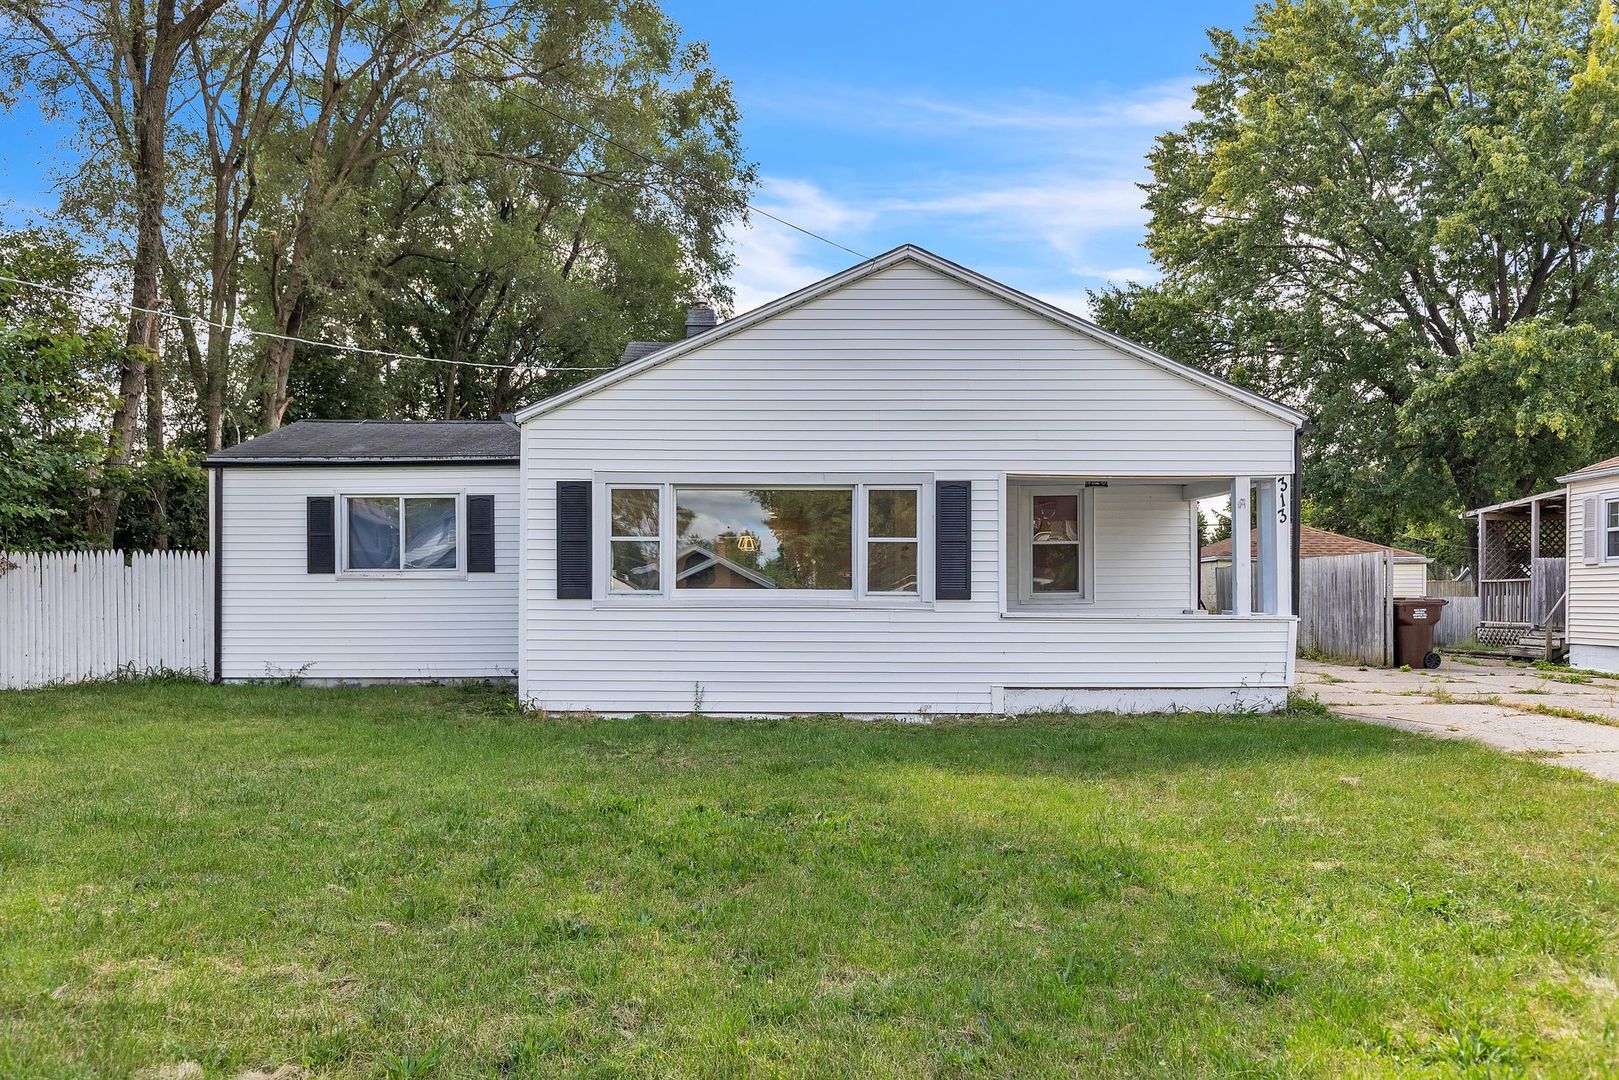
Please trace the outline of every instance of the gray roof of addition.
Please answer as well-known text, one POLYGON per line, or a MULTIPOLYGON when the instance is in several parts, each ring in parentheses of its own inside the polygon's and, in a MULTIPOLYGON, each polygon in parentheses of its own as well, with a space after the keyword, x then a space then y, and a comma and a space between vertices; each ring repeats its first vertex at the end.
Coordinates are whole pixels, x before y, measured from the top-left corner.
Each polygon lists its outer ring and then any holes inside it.
POLYGON ((518 464, 520 431, 506 420, 448 421, 357 420, 303 420, 210 455, 205 463, 221 465, 284 465, 442 463, 518 464))
POLYGON ((674 342, 640 341, 631 341, 625 347, 618 364, 631 363, 671 345, 674 342))

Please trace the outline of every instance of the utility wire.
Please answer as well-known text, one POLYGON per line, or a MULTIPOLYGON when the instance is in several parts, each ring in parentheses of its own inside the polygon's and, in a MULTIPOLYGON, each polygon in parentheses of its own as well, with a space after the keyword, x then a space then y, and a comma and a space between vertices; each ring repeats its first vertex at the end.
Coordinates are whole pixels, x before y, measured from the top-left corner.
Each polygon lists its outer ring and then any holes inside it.
MULTIPOLYGON (((27 287, 62 296, 101 304, 120 309, 156 315, 237 334, 292 342, 296 344, 375 356, 388 359, 419 361, 493 370, 522 370, 516 366, 461 360, 452 360, 420 354, 412 354, 310 339, 220 323, 201 316, 186 316, 168 309, 142 307, 129 302, 0 274, 0 282, 27 287)), ((561 371, 605 371, 611 366, 554 367, 547 365, 540 365, 530 370, 542 376, 561 371)))
MULTIPOLYGON (((557 120, 674 177, 685 181, 712 196, 723 197, 727 194, 711 186, 705 181, 622 143, 589 124, 574 119, 512 89, 512 95, 557 120)), ((750 211, 854 256, 864 261, 872 257, 761 207, 745 199, 744 204, 750 211)), ((396 30, 340 5, 340 0, 330 0, 333 8, 348 18, 357 20, 385 33, 392 33, 396 30)), ((497 42, 486 42, 485 47, 522 69, 525 62, 497 42)), ((470 69, 451 56, 445 59, 448 64, 475 78, 483 78, 482 74, 470 69)))

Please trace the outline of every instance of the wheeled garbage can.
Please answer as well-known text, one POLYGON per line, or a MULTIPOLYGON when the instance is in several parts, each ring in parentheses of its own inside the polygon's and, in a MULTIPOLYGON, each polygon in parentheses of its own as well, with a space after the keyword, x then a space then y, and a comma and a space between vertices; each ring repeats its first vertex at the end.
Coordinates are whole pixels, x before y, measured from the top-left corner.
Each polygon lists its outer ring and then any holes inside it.
POLYGON ((1398 598, 1394 602, 1395 642, 1395 664, 1434 669, 1440 667, 1441 657, 1432 649, 1436 628, 1447 601, 1441 598, 1398 598))

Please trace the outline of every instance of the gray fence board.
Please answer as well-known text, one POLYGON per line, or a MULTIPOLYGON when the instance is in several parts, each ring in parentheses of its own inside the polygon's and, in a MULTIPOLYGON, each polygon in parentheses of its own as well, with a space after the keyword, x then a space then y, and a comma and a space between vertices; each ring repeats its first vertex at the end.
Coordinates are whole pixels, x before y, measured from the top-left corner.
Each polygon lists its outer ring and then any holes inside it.
POLYGON ((1388 664, 1392 653, 1388 609, 1392 598, 1392 565, 1385 552, 1370 552, 1361 554, 1320 557, 1300 560, 1300 610, 1299 648, 1362 664, 1379 665, 1388 664))

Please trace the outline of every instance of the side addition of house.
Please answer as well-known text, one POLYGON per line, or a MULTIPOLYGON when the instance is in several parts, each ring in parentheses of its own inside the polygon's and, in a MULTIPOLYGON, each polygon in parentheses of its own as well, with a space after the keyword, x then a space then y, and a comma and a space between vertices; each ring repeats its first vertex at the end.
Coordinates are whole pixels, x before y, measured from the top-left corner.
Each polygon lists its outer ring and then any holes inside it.
POLYGON ((1292 524, 1299 414, 1157 354, 927 252, 905 246, 747 314, 663 346, 638 344, 615 370, 518 414, 522 440, 519 682, 522 698, 539 709, 738 715, 823 712, 886 714, 1015 712, 1036 708, 1270 708, 1283 704, 1292 676, 1296 622, 1291 608, 1292 524), (1210 614, 1199 605, 1196 502, 1225 492, 1233 496, 1235 550, 1254 550, 1258 573, 1235 576, 1229 611, 1210 614))
POLYGON ((316 681, 405 681, 513 678, 517 666, 518 520, 518 432, 506 421, 361 421, 302 421, 210 456, 211 522, 216 578, 215 678, 225 681, 294 677, 316 681))

